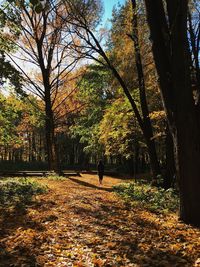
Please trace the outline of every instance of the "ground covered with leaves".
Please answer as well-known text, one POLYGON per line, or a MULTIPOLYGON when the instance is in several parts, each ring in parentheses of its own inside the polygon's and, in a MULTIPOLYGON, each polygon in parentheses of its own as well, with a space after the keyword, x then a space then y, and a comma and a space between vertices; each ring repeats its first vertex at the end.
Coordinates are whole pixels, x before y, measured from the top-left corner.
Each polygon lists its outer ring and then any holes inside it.
POLYGON ((37 194, 23 206, 18 200, 17 205, 0 205, 0 266, 4 267, 8 266, 31 267, 48 266, 106 267, 142 267, 149 266, 153 267, 200 266, 200 230, 184 224, 179 221, 175 213, 157 214, 139 205, 132 205, 113 192, 113 186, 125 181, 115 178, 105 177, 103 186, 99 186, 96 175, 84 175, 80 177, 66 178, 61 180, 51 179, 37 179, 37 183, 41 184, 43 189, 47 186, 49 190, 36 190, 37 194))

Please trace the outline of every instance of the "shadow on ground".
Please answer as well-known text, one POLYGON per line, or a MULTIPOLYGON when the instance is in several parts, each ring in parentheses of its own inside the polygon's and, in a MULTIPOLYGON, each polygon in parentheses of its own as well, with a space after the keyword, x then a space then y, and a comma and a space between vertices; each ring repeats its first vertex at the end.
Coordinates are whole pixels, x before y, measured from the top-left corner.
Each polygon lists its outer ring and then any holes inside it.
MULTIPOLYGON (((98 254, 102 258, 111 258, 110 254, 118 255, 119 263, 120 265, 120 259, 127 258, 129 262, 136 264, 141 267, 146 267, 150 266, 154 267, 185 266, 192 266, 189 257, 165 247, 163 249, 159 248, 156 248, 162 240, 159 235, 168 235, 168 232, 163 229, 159 229, 158 224, 146 219, 145 220, 137 214, 127 221, 123 207, 113 207, 111 203, 107 202, 107 204, 101 204, 95 209, 93 209, 75 206, 73 212, 81 218, 87 218, 87 224, 82 223, 78 228, 80 240, 78 241, 91 248, 93 252, 98 254), (90 232, 90 239, 86 238, 90 232)), ((123 259, 121 263, 123 265, 123 259)))
POLYGON ((108 267, 113 266, 132 266, 149 267, 168 267, 172 266, 181 267, 188 267, 193 266, 192 257, 186 250, 184 253, 178 248, 171 249, 170 244, 180 245, 180 239, 178 242, 178 227, 173 229, 173 233, 167 228, 157 221, 153 221, 150 212, 148 217, 143 216, 142 210, 125 205, 122 201, 118 201, 113 195, 105 192, 112 192, 112 187, 97 186, 91 183, 89 179, 82 180, 74 177, 63 181, 57 181, 48 182, 51 187, 47 194, 40 197, 40 200, 33 202, 31 206, 34 215, 30 217, 25 209, 18 210, 14 209, 10 210, 1 209, 0 258, 0 267, 7 267, 14 266, 18 267, 67 266, 80 266, 89 267, 94 265, 78 265, 77 258, 80 260, 83 254, 92 259, 96 257, 105 261, 105 264, 96 266, 108 267), (22 233, 27 229, 32 229, 35 235, 31 237, 28 242, 23 242, 27 235, 22 233), (64 260, 68 263, 59 266, 57 260, 62 251, 66 251, 64 260), (51 263, 51 259, 46 256, 49 253, 54 256, 55 262, 51 263), (73 259, 73 252, 77 253, 76 259, 73 259), (54 245, 56 250, 51 250, 54 245), (42 252, 42 246, 46 247, 42 252), (41 255, 45 258, 41 260, 41 255), (17 230, 17 236, 14 234, 17 230))
POLYGON ((87 187, 96 189, 105 191, 110 192, 114 191, 113 190, 112 188, 108 187, 104 187, 103 185, 101 186, 97 186, 93 184, 86 182, 85 181, 70 177, 71 178, 67 178, 70 180, 80 185, 87 187))

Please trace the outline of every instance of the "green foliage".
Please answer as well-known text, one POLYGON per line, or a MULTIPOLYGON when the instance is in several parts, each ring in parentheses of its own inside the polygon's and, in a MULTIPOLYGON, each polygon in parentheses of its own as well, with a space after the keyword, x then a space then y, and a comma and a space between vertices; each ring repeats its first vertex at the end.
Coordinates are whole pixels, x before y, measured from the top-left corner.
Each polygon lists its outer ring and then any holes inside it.
POLYGON ((6 1, 12 4, 12 6, 20 7, 23 6, 30 6, 36 13, 40 13, 45 8, 46 2, 47 2, 49 1, 41 0, 29 0, 31 1, 23 0, 8 0, 10 1, 6 1))
POLYGON ((19 71, 17 71, 6 59, 5 61, 5 57, 2 51, 0 51, 0 66, 1 64, 0 73, 0 84, 3 85, 4 83, 9 81, 15 88, 17 92, 22 93, 23 93, 22 86, 22 84, 23 80, 21 75, 19 71))
POLYGON ((15 9, 13 5, 8 3, 8 1, 1 1, 0 6, 0 51, 3 52, 11 52, 16 51, 17 47, 15 43, 15 41, 19 36, 21 31, 20 26, 21 19, 20 17, 20 13, 19 11, 15 9))
POLYGON ((18 70, 6 59, 5 54, 6 53, 14 52, 16 49, 15 40, 19 37, 20 31, 19 22, 20 18, 18 13, 13 10, 12 6, 10 6, 7 2, 3 2, 0 6, 0 66, 1 64, 0 73, 0 81, 1 85, 9 81, 15 88, 17 90, 22 93, 22 87, 23 81, 22 76, 18 70))
POLYGON ((11 98, 7 98, 2 95, 0 95, 0 127, 1 125, 0 132, 0 144, 3 144, 18 143, 18 138, 16 134, 16 128, 19 122, 20 113, 20 109, 19 105, 17 108, 16 104, 15 99, 11 98))
POLYGON ((122 96, 111 103, 111 105, 106 109, 102 120, 100 124, 100 140, 105 147, 106 155, 111 155, 115 156, 122 155, 126 158, 133 156, 134 151, 133 147, 135 143, 141 135, 139 128, 134 115, 130 107, 129 101, 122 96))
POLYGON ((15 204, 20 203, 26 204, 32 201, 33 196, 47 192, 47 187, 45 187, 38 183, 34 181, 29 180, 20 178, 16 178, 14 179, 8 179, 1 181, 0 182, 0 204, 3 205, 11 205, 15 204))
MULTIPOLYGON (((32 130, 42 127, 43 123, 42 112, 36 109, 35 106, 24 100, 18 99, 15 95, 11 94, 10 96, 6 97, 0 93, 0 145, 4 145, 13 146, 17 149, 23 142, 23 136, 21 136, 21 133, 32 130)), ((31 102, 37 105, 36 99, 32 97, 31 102)))
POLYGON ((178 203, 179 205, 178 197, 177 193, 172 189, 165 190, 161 188, 153 187, 150 185, 134 183, 125 183, 118 185, 114 186, 114 188, 115 192, 121 196, 127 201, 133 203, 131 204, 138 203, 141 205, 154 212, 164 213, 169 212, 176 212, 178 209, 178 203))
POLYGON ((92 65, 88 67, 86 72, 78 85, 79 87, 79 91, 77 97, 78 99, 85 107, 76 119, 75 124, 71 128, 71 132, 74 137, 79 137, 81 143, 85 144, 85 152, 90 153, 101 153, 101 145, 99 142, 99 124, 103 116, 104 110, 109 101, 112 97, 112 93, 110 92, 108 83, 109 81, 109 73, 103 68, 97 65, 92 65))

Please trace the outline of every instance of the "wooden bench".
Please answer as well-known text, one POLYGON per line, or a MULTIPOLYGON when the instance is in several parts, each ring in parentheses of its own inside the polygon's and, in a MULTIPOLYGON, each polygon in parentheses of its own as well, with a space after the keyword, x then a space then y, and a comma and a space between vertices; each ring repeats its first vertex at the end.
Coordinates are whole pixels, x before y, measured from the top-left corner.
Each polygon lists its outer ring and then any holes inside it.
POLYGON ((60 171, 59 174, 55 173, 57 172, 49 171, 0 171, 0 177, 38 177, 36 176, 40 177, 45 176, 43 177, 49 176, 53 176, 57 175, 64 176, 64 177, 77 176, 81 176, 79 172, 73 171, 69 170, 71 171, 63 170, 65 171, 60 171))
POLYGON ((25 177, 30 176, 28 177, 33 176, 46 176, 46 171, 2 171, 4 172, 0 171, 0 176, 7 177, 25 177))

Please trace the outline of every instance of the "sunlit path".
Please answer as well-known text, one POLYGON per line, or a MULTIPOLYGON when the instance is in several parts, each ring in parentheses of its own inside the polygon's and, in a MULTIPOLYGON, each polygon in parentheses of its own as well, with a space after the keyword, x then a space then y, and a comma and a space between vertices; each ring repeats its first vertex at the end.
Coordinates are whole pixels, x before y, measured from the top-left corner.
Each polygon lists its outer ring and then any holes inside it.
POLYGON ((141 209, 131 207, 118 198, 112 191, 112 186, 123 181, 122 180, 109 177, 105 177, 103 186, 99 186, 97 176, 95 175, 84 175, 81 177, 74 177, 64 180, 56 180, 40 179, 39 182, 48 186, 50 189, 48 193, 37 197, 35 201, 27 210, 27 212, 21 212, 17 210, 13 213, 8 211, 1 214, 1 221, 0 266, 4 267, 9 266, 56 266, 80 266, 90 267, 107 266, 119 267, 138 266, 157 266, 161 267, 176 266, 199 266, 193 265, 198 256, 198 244, 200 236, 199 231, 178 222, 175 216, 164 217, 153 214, 141 209))

